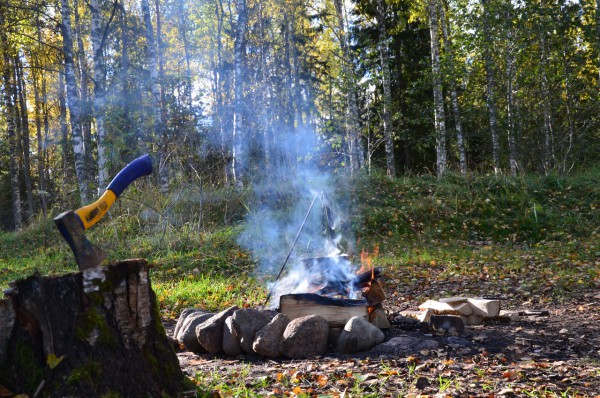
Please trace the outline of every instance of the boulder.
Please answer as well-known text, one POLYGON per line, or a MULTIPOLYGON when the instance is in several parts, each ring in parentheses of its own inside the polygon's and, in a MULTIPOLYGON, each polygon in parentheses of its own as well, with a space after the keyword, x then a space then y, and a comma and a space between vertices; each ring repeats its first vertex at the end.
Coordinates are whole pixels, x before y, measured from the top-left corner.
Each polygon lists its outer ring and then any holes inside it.
POLYGON ((375 326, 380 329, 389 329, 391 326, 382 305, 378 304, 373 311, 369 314, 369 322, 375 326))
POLYGON ((239 339, 240 345, 243 351, 249 354, 253 354, 253 344, 257 330, 258 331, 268 324, 271 319, 270 314, 256 309, 243 309, 235 311, 232 318, 233 327, 235 330, 239 339))
POLYGON ((349 354, 367 350, 383 341, 385 337, 382 331, 378 328, 370 323, 362 317, 353 317, 346 324, 337 341, 336 348, 336 352, 349 354))
POLYGON ((202 347, 211 354, 217 354, 223 352, 223 331, 225 320, 235 312, 238 308, 237 306, 233 306, 210 317, 196 327, 195 331, 196 339, 202 347))
POLYGON ((215 314, 199 311, 188 314, 186 318, 178 332, 176 340, 185 346, 186 349, 195 353, 199 353, 206 352, 204 348, 199 343, 196 337, 196 327, 215 314))
POLYGON ((233 317, 229 316, 225 321, 223 331, 223 351, 227 356, 235 357, 241 354, 242 352, 238 335, 233 326, 233 317))
POLYGON ((283 334, 280 349, 281 354, 289 358, 305 358, 322 355, 326 352, 329 330, 329 324, 327 320, 317 315, 310 315, 292 320, 287 326, 283 334))
POLYGON ((261 356, 273 358, 280 355, 279 349, 281 344, 283 333, 290 321, 288 317, 284 314, 278 314, 265 326, 256 333, 252 348, 254 352, 261 356))
POLYGON ((189 315, 193 313, 206 313, 205 311, 200 309, 194 308, 187 308, 183 309, 179 317, 174 330, 173 334, 173 338, 177 340, 178 333, 189 315))
POLYGON ((402 357, 414 354, 418 354, 423 350, 437 350, 443 348, 442 344, 434 339, 426 337, 408 336, 397 336, 365 352, 361 355, 367 356, 371 358, 384 357, 402 357))

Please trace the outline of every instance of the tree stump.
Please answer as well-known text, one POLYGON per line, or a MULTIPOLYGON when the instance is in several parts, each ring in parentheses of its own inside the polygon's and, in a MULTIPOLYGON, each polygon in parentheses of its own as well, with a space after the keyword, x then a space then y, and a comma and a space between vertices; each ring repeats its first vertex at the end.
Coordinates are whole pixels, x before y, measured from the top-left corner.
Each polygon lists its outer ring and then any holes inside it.
POLYGON ((23 393, 32 396, 118 396, 141 397, 174 396, 183 389, 185 380, 173 348, 168 340, 159 316, 155 295, 151 288, 148 272, 149 266, 145 260, 130 260, 56 277, 43 277, 36 275, 14 282, 6 299, 0 301, 0 384, 15 393, 23 393))

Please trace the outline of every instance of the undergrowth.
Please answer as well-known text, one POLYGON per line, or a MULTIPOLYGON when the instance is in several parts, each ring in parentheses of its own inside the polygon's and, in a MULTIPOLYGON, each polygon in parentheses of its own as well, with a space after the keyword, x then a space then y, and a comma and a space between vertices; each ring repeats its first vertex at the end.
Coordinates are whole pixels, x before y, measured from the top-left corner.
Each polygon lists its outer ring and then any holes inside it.
MULTIPOLYGON (((599 226, 600 171, 592 170, 575 176, 526 176, 515 178, 491 175, 472 175, 465 178, 450 174, 439 180, 431 176, 388 178, 382 174, 362 175, 352 180, 339 178, 339 199, 349 214, 344 231, 349 240, 357 240, 352 254, 358 263, 358 252, 363 249, 377 254, 374 263, 403 273, 409 280, 436 267, 439 278, 454 278, 469 274, 486 267, 488 277, 497 278, 530 271, 531 255, 549 266, 536 268, 546 282, 558 287, 552 294, 567 294, 577 286, 594 287, 600 279, 597 261, 600 257, 599 226)), ((175 317, 182 308, 193 306, 214 310, 230 305, 254 306, 261 305, 266 296, 266 279, 253 273, 255 261, 235 243, 243 227, 243 218, 258 201, 251 191, 202 191, 187 187, 173 190, 169 195, 131 187, 98 225, 85 232, 89 240, 103 247, 110 261, 139 257, 147 258, 153 264, 152 281, 164 316, 175 317)), ((22 231, 14 233, 0 232, 0 288, 6 288, 9 282, 37 271, 46 276, 77 270, 73 256, 50 218, 66 209, 53 209, 46 218, 41 216, 22 231)), ((284 215, 286 204, 294 203, 293 193, 281 190, 277 193, 284 215)))

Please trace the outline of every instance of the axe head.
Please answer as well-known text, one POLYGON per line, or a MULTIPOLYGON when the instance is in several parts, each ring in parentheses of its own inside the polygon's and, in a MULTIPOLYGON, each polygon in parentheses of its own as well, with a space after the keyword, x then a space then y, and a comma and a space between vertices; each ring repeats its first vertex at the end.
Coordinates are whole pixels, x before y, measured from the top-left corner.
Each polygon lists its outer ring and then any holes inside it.
POLYGON ((77 263, 80 270, 83 270, 99 266, 106 256, 106 253, 98 247, 96 247, 86 238, 83 224, 78 215, 73 211, 66 211, 54 218, 55 224, 72 250, 77 263))

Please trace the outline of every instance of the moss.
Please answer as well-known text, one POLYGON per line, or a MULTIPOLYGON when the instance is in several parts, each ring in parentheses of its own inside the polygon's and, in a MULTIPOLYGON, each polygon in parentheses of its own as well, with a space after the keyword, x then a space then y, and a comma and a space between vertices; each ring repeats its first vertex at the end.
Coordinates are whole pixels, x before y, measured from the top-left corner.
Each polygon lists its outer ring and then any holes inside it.
POLYGON ((76 336, 81 342, 89 339, 96 330, 98 333, 97 342, 105 346, 112 347, 116 346, 118 343, 118 339, 113 330, 108 325, 104 316, 100 313, 96 307, 91 306, 82 314, 81 319, 76 328, 75 332, 76 336))
POLYGON ((32 393, 35 391, 43 379, 44 375, 44 369, 39 366, 39 360, 36 356, 31 346, 23 342, 17 342, 16 347, 16 358, 17 362, 16 367, 19 371, 27 371, 27 381, 25 386, 25 390, 32 393))
POLYGON ((108 392, 100 396, 102 398, 120 398, 121 396, 119 392, 112 391, 108 391, 108 392))
POLYGON ((73 369, 67 377, 66 380, 67 385, 72 386, 78 386, 82 384, 88 384, 92 386, 96 386, 97 384, 101 383, 102 371, 102 367, 100 363, 93 361, 88 361, 80 367, 73 369))

